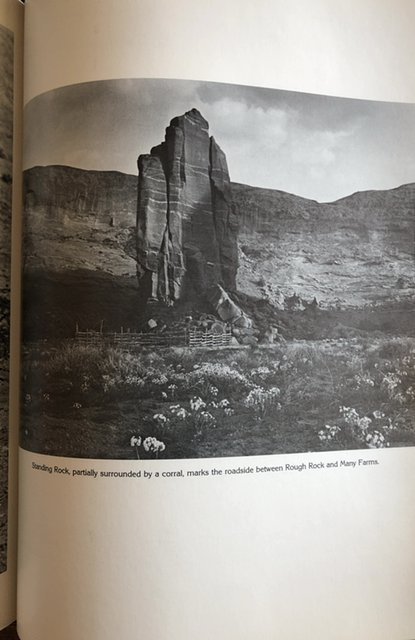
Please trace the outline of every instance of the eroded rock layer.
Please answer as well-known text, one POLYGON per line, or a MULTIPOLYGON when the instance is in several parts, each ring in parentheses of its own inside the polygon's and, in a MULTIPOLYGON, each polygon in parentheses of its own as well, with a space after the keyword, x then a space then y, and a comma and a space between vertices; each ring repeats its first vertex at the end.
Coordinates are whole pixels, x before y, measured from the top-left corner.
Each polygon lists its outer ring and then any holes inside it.
POLYGON ((142 155, 138 158, 139 177, 138 181, 137 240, 138 275, 141 287, 150 297, 170 304, 186 296, 197 297, 204 296, 214 285, 221 284, 227 289, 234 290, 238 263, 237 236, 238 227, 236 214, 232 204, 230 181, 225 155, 213 138, 209 137, 208 123, 195 108, 183 115, 173 119, 167 129, 164 142, 152 149, 150 154, 142 155))

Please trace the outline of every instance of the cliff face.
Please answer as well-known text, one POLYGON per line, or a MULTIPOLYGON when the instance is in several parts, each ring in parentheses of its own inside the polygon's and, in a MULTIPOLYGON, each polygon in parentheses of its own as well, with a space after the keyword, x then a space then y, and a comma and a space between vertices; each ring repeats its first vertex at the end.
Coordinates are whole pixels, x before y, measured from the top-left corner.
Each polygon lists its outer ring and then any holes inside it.
POLYGON ((130 227, 135 225, 136 199, 136 177, 115 171, 105 171, 84 170, 66 166, 52 165, 44 167, 34 167, 24 172, 24 186, 26 206, 32 208, 41 208, 48 209, 50 215, 59 212, 74 212, 85 219, 93 218, 100 222, 116 227, 130 227))
POLYGON ((367 305, 409 300, 414 299, 414 286, 415 184, 408 184, 389 190, 359 192, 331 203, 320 203, 280 191, 256 188, 240 184, 232 184, 234 204, 238 213, 240 229, 239 238, 240 254, 237 284, 238 290, 253 296, 266 298, 273 304, 281 304, 284 298, 295 293, 308 300, 316 298, 322 306, 361 307, 367 305))
POLYGON ((183 115, 173 119, 166 131, 165 140, 147 155, 141 155, 138 160, 137 251, 137 269, 140 285, 151 298, 161 300, 169 304, 187 296, 199 298, 218 283, 233 291, 235 285, 238 262, 237 241, 238 224, 232 200, 229 175, 225 156, 213 137, 209 137, 208 124, 195 108, 183 115))
POLYGON ((89 171, 62 166, 33 167, 24 173, 25 200, 24 223, 24 332, 26 337, 36 338, 43 335, 72 335, 77 322, 81 328, 98 328, 104 319, 106 330, 118 330, 122 326, 135 326, 139 304, 136 271, 135 240, 136 194, 136 177, 115 172, 89 171))

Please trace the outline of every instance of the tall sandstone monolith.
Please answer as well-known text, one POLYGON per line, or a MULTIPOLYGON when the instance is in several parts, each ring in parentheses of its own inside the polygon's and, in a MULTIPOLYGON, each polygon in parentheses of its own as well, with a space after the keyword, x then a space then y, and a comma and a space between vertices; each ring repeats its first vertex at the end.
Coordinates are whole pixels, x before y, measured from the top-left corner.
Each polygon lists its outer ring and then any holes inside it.
POLYGON ((238 263, 237 241, 238 221, 232 202, 229 174, 225 155, 209 132, 209 124, 195 108, 174 119, 167 128, 164 142, 152 149, 150 154, 140 155, 138 161, 137 249, 138 275, 140 286, 147 297, 170 304, 184 298, 199 299, 208 295, 213 286, 220 284, 227 290, 234 290, 238 263))

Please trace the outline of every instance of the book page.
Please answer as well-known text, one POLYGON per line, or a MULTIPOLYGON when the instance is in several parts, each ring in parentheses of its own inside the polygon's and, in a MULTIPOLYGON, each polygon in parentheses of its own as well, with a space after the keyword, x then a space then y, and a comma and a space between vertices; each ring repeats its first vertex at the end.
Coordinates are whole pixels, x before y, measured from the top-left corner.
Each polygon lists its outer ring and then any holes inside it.
POLYGON ((20 475, 19 631, 23 640, 132 637, 155 639, 328 638, 411 638, 415 635, 414 478, 414 259, 415 87, 411 64, 415 48, 410 27, 415 8, 408 2, 315 2, 311 14, 307 2, 258 2, 255 6, 154 2, 57 2, 34 0, 27 6, 25 71, 23 364, 20 475))
POLYGON ((18 324, 18 312, 16 306, 19 299, 20 257, 20 236, 18 220, 21 202, 20 192, 21 188, 21 122, 22 23, 23 13, 19 2, 2 0, 0 4, 0 63, 1 67, 0 102, 0 282, 1 290, 0 351, 0 629, 14 619, 16 608, 16 548, 17 486, 18 399, 19 385, 18 369, 19 357, 18 345, 20 338, 18 324))

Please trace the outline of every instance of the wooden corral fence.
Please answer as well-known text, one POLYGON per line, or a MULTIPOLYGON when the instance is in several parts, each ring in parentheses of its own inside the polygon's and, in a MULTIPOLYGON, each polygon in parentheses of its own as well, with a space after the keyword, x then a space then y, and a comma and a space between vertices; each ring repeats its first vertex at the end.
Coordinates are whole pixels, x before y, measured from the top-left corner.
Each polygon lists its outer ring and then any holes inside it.
POLYGON ((223 333, 217 333, 207 330, 205 331, 192 329, 188 330, 187 341, 188 346, 204 348, 211 347, 213 348, 225 346, 232 344, 232 333, 230 328, 226 327, 223 333))
POLYGON ((204 330, 188 328, 178 329, 167 329, 161 333, 144 332, 134 333, 129 331, 113 332, 105 332, 89 330, 81 331, 77 328, 75 334, 75 340, 81 344, 98 346, 109 345, 128 350, 137 347, 143 347, 166 348, 174 346, 178 346, 196 348, 217 348, 232 345, 232 336, 231 328, 225 328, 223 333, 216 333, 209 330, 204 330))
POLYGON ((82 331, 76 330, 75 335, 75 340, 81 344, 90 345, 96 345, 98 346, 104 344, 104 334, 100 332, 90 330, 82 331))

